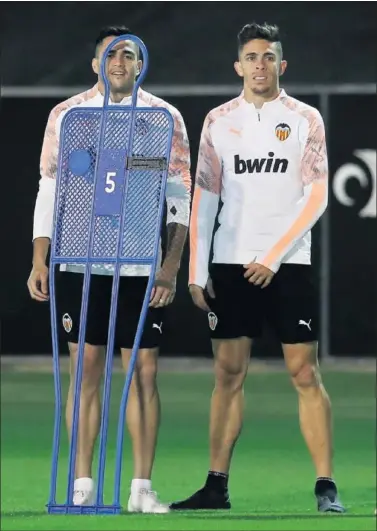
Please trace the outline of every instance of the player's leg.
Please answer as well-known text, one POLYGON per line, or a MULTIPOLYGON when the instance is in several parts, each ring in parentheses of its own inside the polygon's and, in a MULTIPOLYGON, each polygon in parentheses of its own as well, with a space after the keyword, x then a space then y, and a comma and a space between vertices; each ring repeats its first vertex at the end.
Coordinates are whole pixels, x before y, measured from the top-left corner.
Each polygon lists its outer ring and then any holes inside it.
MULTIPOLYGON (((92 467, 94 448, 99 433, 101 416, 100 389, 104 363, 104 347, 85 344, 83 371, 80 398, 79 423, 77 446, 74 493, 73 503, 77 505, 90 504, 94 502, 94 483, 92 473, 92 467)), ((78 343, 69 343, 70 357, 70 382, 66 407, 66 423, 69 439, 71 438, 74 403, 75 382, 78 348, 78 343)))
POLYGON ((229 474, 230 463, 234 447, 241 432, 243 419, 244 401, 243 385, 248 369, 250 355, 251 341, 247 336, 234 339, 217 339, 212 340, 214 359, 215 387, 212 394, 210 420, 210 470, 225 475, 229 474))
POLYGON ((230 465, 234 449, 242 430, 244 407, 244 392, 243 388, 249 364, 251 345, 251 338, 244 336, 232 339, 212 339, 214 359, 215 386, 211 397, 210 418, 210 468, 205 485, 208 492, 209 498, 214 497, 213 503, 216 507, 216 494, 220 494, 218 501, 220 506, 224 508, 230 507, 227 490, 230 465))
MULTIPOLYGON (((157 383, 157 365, 158 349, 141 348, 138 353, 138 357, 130 389, 127 407, 127 425, 132 440, 133 456, 133 477, 128 507, 129 512, 168 512, 168 507, 158 502, 152 490, 152 474, 160 421, 160 401, 157 383)), ((122 349, 122 357, 125 370, 127 370, 131 354, 131 349, 122 349)))
POLYGON ((286 364, 294 386, 298 394, 300 427, 313 461, 318 477, 332 477, 332 436, 331 407, 329 397, 322 382, 317 356, 317 342, 294 344, 283 344, 283 350, 286 364))
POLYGON ((242 429, 244 406, 244 397, 243 386, 249 364, 251 341, 247 336, 233 339, 218 339, 212 340, 214 359, 215 384, 211 399, 209 439, 210 445, 210 468, 204 486, 187 499, 182 501, 173 503, 170 507, 174 510, 227 509, 231 507, 228 490, 228 481, 231 462, 234 449, 242 429))
POLYGON ((331 408, 330 400, 322 381, 318 359, 318 306, 316 292, 311 276, 311 267, 303 265, 285 264, 274 280, 276 291, 276 296, 280 299, 275 301, 275 307, 281 309, 280 315, 276 314, 277 318, 275 322, 281 340, 286 365, 298 395, 299 407, 299 417, 301 430, 314 464, 317 479, 315 487, 319 511, 343 512, 344 510, 337 497, 337 491, 333 476, 332 449, 332 431, 331 408))
POLYGON ((315 487, 315 492, 318 502, 318 511, 345 512, 337 497, 337 488, 333 478, 332 461, 332 435, 331 406, 329 397, 323 384, 317 359, 317 342, 311 342, 293 344, 283 344, 283 350, 286 364, 292 379, 293 384, 298 393, 299 409, 299 416, 301 431, 313 461, 317 479, 315 487))
MULTIPOLYGON (((248 368, 252 341, 249 336, 254 337, 260 335, 261 321, 250 306, 250 295, 258 293, 243 277, 243 267, 219 265, 215 264, 212 269, 212 278, 216 299, 207 301, 213 311, 209 315, 209 324, 211 332, 214 360, 215 386, 212 394, 210 416, 210 469, 204 487, 185 500, 171 504, 173 510, 205 509, 229 509, 228 478, 233 451, 242 429, 244 402, 243 387, 248 368)), ((253 306, 263 315, 258 301, 253 300, 253 306)))
MULTIPOLYGON (((134 373, 130 388, 127 406, 127 425, 132 441, 134 465, 134 471, 128 508, 132 512, 141 512, 162 513, 170 511, 168 506, 159 502, 152 488, 152 474, 160 421, 160 401, 157 383, 157 371, 159 347, 163 330, 163 320, 164 310, 160 308, 149 308, 144 325, 144 329, 141 339, 134 373)), ((147 279, 143 277, 122 278, 121 297, 118 319, 119 324, 123 322, 123 326, 117 329, 124 369, 128 370, 135 336, 147 283, 147 279)))
MULTIPOLYGON (((101 412, 100 399, 100 388, 104 364, 104 357, 108 320, 108 307, 111 285, 111 278, 92 274, 87 320, 80 399, 79 420, 73 503, 77 505, 90 505, 94 500, 95 489, 92 474, 92 466, 94 447, 99 432, 101 412)), ((78 355, 78 345, 83 277, 81 273, 61 273, 58 278, 57 287, 59 315, 63 336, 68 342, 70 354, 70 382, 66 406, 66 425, 70 440, 72 429, 76 371, 78 355)))

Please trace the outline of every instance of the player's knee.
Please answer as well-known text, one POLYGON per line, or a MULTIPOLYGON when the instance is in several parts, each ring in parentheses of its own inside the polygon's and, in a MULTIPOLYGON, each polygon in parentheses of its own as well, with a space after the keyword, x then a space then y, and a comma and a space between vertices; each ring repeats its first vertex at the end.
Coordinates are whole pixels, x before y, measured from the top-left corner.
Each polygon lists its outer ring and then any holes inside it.
POLYGON ((154 349, 143 349, 139 351, 132 384, 132 389, 139 393, 140 392, 154 392, 156 387, 157 375, 157 354, 154 349))
POLYGON ((242 388, 245 378, 248 366, 246 362, 232 358, 219 357, 215 362, 215 372, 216 388, 224 388, 228 390, 236 391, 242 388))
POLYGON ((145 390, 152 390, 156 387, 157 368, 157 364, 155 360, 149 360, 141 364, 138 368, 138 375, 141 388, 145 390))
MULTIPOLYGON (((99 387, 103 370, 103 361, 101 348, 93 345, 86 344, 84 352, 81 389, 86 391, 95 390, 99 387)), ((71 357, 70 370, 71 382, 75 382, 78 355, 77 354, 78 350, 76 345, 70 348, 71 357)))
POLYGON ((297 390, 301 391, 307 389, 317 387, 320 385, 321 381, 320 375, 318 367, 314 364, 310 363, 304 363, 291 371, 291 375, 293 384, 297 390))

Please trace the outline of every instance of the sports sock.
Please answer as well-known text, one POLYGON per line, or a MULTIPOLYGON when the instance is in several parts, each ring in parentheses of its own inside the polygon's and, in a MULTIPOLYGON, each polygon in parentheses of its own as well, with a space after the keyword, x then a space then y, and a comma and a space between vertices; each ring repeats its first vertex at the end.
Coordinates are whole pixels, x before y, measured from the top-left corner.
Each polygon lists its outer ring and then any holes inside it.
POLYGON ((133 479, 131 483, 131 493, 135 494, 139 492, 141 489, 150 490, 151 490, 151 480, 147 479, 133 479))
POLYGON ((206 488, 220 492, 226 491, 228 487, 228 481, 229 475, 219 472, 213 471, 209 471, 205 485, 205 489, 206 488))
POLYGON ((316 493, 320 493, 325 491, 329 489, 335 490, 336 493, 338 491, 337 490, 335 482, 332 478, 326 477, 318 477, 316 481, 315 490, 316 493))

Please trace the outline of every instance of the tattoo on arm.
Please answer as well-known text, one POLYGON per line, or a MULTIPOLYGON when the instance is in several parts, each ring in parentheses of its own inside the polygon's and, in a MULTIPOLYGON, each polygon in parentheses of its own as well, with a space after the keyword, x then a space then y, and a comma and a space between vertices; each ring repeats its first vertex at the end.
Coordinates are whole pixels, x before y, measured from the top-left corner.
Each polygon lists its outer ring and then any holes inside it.
POLYGON ((180 263, 183 251, 184 245, 186 241, 188 230, 186 226, 176 223, 169 223, 167 226, 167 243, 166 256, 165 261, 171 261, 176 263, 178 267, 180 263))
POLYGON ((167 226, 167 240, 166 253, 161 272, 158 275, 158 280, 157 284, 167 287, 174 281, 180 266, 181 259, 188 232, 188 227, 181 224, 173 223, 169 223, 167 226))

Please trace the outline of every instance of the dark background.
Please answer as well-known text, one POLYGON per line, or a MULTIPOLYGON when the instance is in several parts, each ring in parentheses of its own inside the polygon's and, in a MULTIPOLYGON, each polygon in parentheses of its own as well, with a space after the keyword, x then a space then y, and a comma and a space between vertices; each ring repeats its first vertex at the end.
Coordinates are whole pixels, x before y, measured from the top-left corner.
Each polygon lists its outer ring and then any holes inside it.
POLYGON ((86 85, 92 82, 89 60, 93 51, 93 42, 100 27, 105 24, 125 24, 147 44, 150 57, 148 83, 165 85, 174 84, 225 84, 237 82, 232 67, 236 52, 236 34, 244 24, 252 21, 276 23, 281 27, 284 50, 289 66, 285 78, 287 83, 338 83, 375 82, 376 18, 373 2, 215 2, 105 2, 14 2, 1 2, 1 15, 3 41, 2 58, 3 85, 86 85))
MULTIPOLYGON (((326 217, 314 230, 313 259, 322 296, 324 353, 336 356, 375 356, 377 339, 377 282, 376 213, 363 218, 360 214, 376 187, 376 168, 367 166, 355 156, 354 151, 372 149, 376 153, 375 119, 376 115, 375 77, 376 21, 372 2, 334 3, 221 2, 216 4, 204 2, 100 2, 14 3, 2 2, 0 9, 2 32, 1 55, 1 122, 0 135, 2 192, 1 197, 0 344, 1 354, 50 353, 49 306, 30 301, 26 285, 31 266, 33 210, 38 187, 40 150, 46 121, 51 108, 70 95, 95 83, 90 66, 94 41, 99 28, 106 23, 125 23, 146 43, 150 57, 150 67, 145 88, 165 98, 179 109, 185 120, 191 144, 192 172, 194 177, 199 136, 204 117, 209 110, 238 94, 240 86, 233 69, 236 50, 236 35, 242 25, 253 20, 277 23, 282 27, 284 53, 289 65, 281 84, 289 94, 319 108, 326 120, 331 182, 336 171, 344 164, 355 162, 365 172, 365 187, 350 174, 345 191, 355 202, 345 207, 334 194, 330 182, 330 203, 326 217)), ((188 253, 186 249, 178 282, 176 299, 168 314, 162 355, 211 356, 205 315, 194 308, 187 291, 188 253)), ((268 333, 258 344, 256 355, 263 357, 281 356, 280 348, 268 333)))

